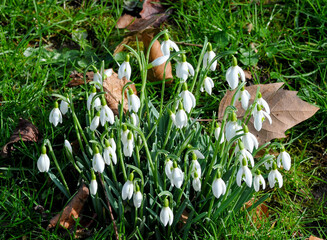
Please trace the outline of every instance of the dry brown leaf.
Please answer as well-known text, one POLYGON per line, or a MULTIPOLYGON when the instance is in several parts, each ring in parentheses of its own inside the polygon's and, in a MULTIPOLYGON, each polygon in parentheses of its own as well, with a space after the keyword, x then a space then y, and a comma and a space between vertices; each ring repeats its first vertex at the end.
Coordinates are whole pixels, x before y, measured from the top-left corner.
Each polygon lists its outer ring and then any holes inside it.
POLYGON ((136 18, 128 14, 124 14, 124 15, 120 17, 116 24, 116 27, 120 29, 128 27, 131 23, 132 24, 135 19, 136 18))
MULTIPOLYGON (((256 208, 251 210, 249 213, 252 219, 252 222, 257 226, 255 227, 260 228, 261 225, 260 222, 265 221, 266 221, 269 215, 268 208, 264 203, 260 203, 256 208)), ((245 203, 246 210, 247 209, 252 206, 255 202, 254 203, 254 199, 252 199, 245 203)))
MULTIPOLYGON (((165 78, 166 80, 171 79, 173 79, 171 63, 169 61, 166 68, 166 73, 164 70, 165 70, 165 64, 162 64, 158 66, 152 68, 148 70, 148 79, 151 81, 162 81, 164 77, 164 72, 165 72, 165 78)), ((156 40, 152 46, 150 52, 149 62, 153 61, 159 57, 163 56, 163 54, 161 50, 161 46, 158 40, 156 40)), ((153 33, 143 32, 142 37, 143 42, 145 47, 145 52, 148 49, 149 45, 153 38, 153 33)))
MULTIPOLYGON (((282 138, 286 137, 284 132, 292 127, 314 115, 318 110, 320 109, 302 100, 296 95, 298 91, 291 91, 280 89, 283 83, 274 83, 272 84, 263 84, 250 86, 245 88, 251 95, 250 103, 253 103, 258 86, 260 86, 260 91, 262 95, 263 99, 265 99, 270 107, 272 122, 271 126, 268 121, 263 122, 263 126, 260 132, 255 130, 252 116, 248 125, 250 132, 256 136, 260 145, 270 141, 271 140, 277 138, 282 138)), ((221 121, 225 109, 230 103, 235 90, 233 91, 227 91, 226 94, 221 101, 219 107, 218 117, 221 121)), ((237 114, 238 118, 243 118, 245 111, 242 109, 240 101, 236 101, 235 107, 238 109, 237 114)))
POLYGON ((143 4, 143 8, 140 14, 142 18, 147 19, 156 14, 164 13, 166 9, 163 5, 160 4, 160 0, 145 0, 143 4))
MULTIPOLYGON (((111 76, 104 79, 103 84, 104 91, 106 92, 105 98, 106 98, 108 105, 117 116, 118 114, 118 106, 122 99, 122 92, 123 88, 126 84, 127 83, 132 81, 125 79, 127 78, 120 79, 118 78, 118 74, 112 71, 113 72, 111 76)), ((127 95, 127 91, 125 91, 124 96, 124 107, 123 105, 124 112, 128 111, 127 95)), ((134 84, 130 85, 135 94, 137 94, 137 92, 134 84)))
POLYGON ((14 131, 7 144, 3 146, 1 153, 2 158, 8 157, 8 156, 13 149, 14 151, 13 144, 20 141, 21 140, 25 142, 37 142, 39 138, 39 132, 37 127, 35 126, 30 122, 24 119, 20 118, 19 120, 19 124, 18 125, 14 131))
POLYGON ((47 228, 47 230, 56 226, 59 221, 60 226, 64 228, 69 229, 74 226, 75 222, 74 218, 75 219, 79 218, 80 213, 89 195, 89 190, 88 188, 84 183, 79 189, 78 193, 77 193, 64 209, 63 211, 59 213, 51 219, 49 224, 47 228))
POLYGON ((322 239, 311 235, 309 238, 309 240, 324 240, 322 239))
MULTIPOLYGON (((106 93, 105 97, 108 105, 114 113, 114 114, 118 115, 118 105, 121 101, 122 100, 122 96, 121 94, 124 86, 127 83, 132 81, 128 80, 124 77, 123 79, 119 79, 117 73, 115 73, 112 69, 112 74, 111 76, 106 78, 103 82, 103 86, 104 90, 106 93)), ((80 73, 74 72, 69 76, 73 79, 67 84, 68 87, 72 87, 84 84, 83 75, 83 73, 80 73)), ((93 80, 94 73, 92 72, 87 72, 86 75, 86 81, 89 82, 93 80)), ((125 93, 124 102, 124 111, 125 113, 128 109, 127 98, 127 93, 125 93)), ((137 94, 137 92, 134 84, 130 85, 135 94, 137 94)))

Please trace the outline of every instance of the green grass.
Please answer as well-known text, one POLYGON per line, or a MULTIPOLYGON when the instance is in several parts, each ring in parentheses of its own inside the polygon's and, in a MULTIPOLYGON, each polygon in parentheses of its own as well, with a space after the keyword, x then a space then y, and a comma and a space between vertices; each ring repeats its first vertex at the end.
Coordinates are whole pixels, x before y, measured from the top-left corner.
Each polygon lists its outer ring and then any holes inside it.
MULTIPOLYGON (((174 40, 185 43, 203 44, 205 35, 212 44, 215 52, 234 51, 241 67, 251 72, 253 77, 249 84, 284 82, 286 89, 299 91, 299 96, 304 100, 320 107, 319 112, 312 118, 287 131, 287 138, 283 140, 292 156, 293 165, 291 171, 284 176, 285 183, 282 189, 273 190, 270 198, 266 202, 269 208, 269 216, 257 230, 247 217, 230 216, 233 222, 232 226, 224 230, 228 238, 283 239, 294 238, 301 239, 313 235, 326 239, 326 200, 324 194, 317 196, 317 190, 326 189, 326 172, 327 162, 321 160, 326 152, 327 120, 326 116, 327 102, 327 34, 325 30, 327 21, 327 8, 326 1, 307 1, 273 1, 266 3, 262 1, 249 3, 242 1, 217 2, 213 1, 185 1, 166 3, 174 11, 165 26, 169 29, 174 40), (252 27, 250 34, 247 27, 250 23, 252 27)), ((62 132, 69 136, 74 129, 67 121, 55 129, 48 124, 48 117, 52 107, 51 92, 63 93, 69 80, 70 72, 74 70, 82 72, 92 63, 99 67, 102 59, 106 60, 106 67, 118 69, 110 54, 123 38, 124 31, 115 29, 115 24, 123 10, 119 1, 86 1, 84 7, 73 1, 6 1, 0 5, 0 108, 0 147, 8 141, 20 118, 28 119, 39 128, 42 136, 58 143, 53 145, 57 152, 65 137, 62 132), (85 40, 73 38, 72 32, 79 31, 86 31, 88 35, 85 40), (27 48, 32 54, 25 58, 27 48)), ((66 204, 67 200, 44 174, 37 173, 36 164, 39 152, 38 144, 17 144, 17 150, 10 159, 0 159, 0 226, 1 238, 37 238, 41 235, 45 238, 60 238, 63 233, 66 237, 74 233, 64 233, 57 230, 46 231, 47 221, 66 204), (46 215, 42 215, 33 209, 38 205, 44 206, 46 215)), ((217 111, 219 103, 227 87, 224 75, 230 64, 230 54, 219 59, 219 68, 212 76, 215 82, 215 97, 206 96, 199 100, 198 109, 203 118, 212 118, 212 111, 217 111)), ((182 49, 187 51, 187 60, 193 64, 200 54, 201 48, 192 46, 180 45, 182 49)), ((110 229, 97 223, 92 226, 92 233, 99 238, 112 235, 110 229)), ((159 100, 160 88, 156 86, 149 86, 152 98, 159 100)), ((195 232, 193 238, 210 238, 212 230, 208 228, 208 232, 195 232)), ((83 93, 77 89, 73 89, 74 94, 84 98, 83 93)), ((133 74, 133 80, 139 84, 139 76, 133 74)), ((65 165, 63 159, 60 164, 65 165)))

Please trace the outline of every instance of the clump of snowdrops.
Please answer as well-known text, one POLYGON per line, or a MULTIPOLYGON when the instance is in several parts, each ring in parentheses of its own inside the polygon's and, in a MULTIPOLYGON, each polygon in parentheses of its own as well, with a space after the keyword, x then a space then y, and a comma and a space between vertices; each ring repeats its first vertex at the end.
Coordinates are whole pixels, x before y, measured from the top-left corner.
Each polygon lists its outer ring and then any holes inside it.
MULTIPOLYGON (((247 127, 248 120, 253 116, 255 130, 260 131, 263 124, 271 124, 269 104, 262 98, 259 88, 253 102, 250 102, 250 95, 244 87, 246 83, 243 70, 237 65, 237 59, 231 55, 231 65, 226 74, 226 80, 230 88, 236 90, 230 105, 226 108, 221 123, 214 120, 207 129, 197 121, 193 112, 201 95, 212 94, 215 85, 209 74, 216 70, 217 60, 229 53, 217 55, 213 52, 211 44, 205 40, 204 46, 195 69, 187 60, 184 52, 170 39, 167 32, 163 31, 152 40, 149 49, 156 40, 163 36, 161 50, 165 55, 149 63, 149 50, 145 53, 126 47, 130 51, 125 60, 119 67, 118 77, 130 79, 133 73, 137 71, 136 66, 131 67, 130 60, 131 56, 137 60, 142 81, 139 97, 127 83, 121 94, 127 93, 128 111, 123 112, 123 101, 119 107, 119 116, 114 116, 105 99, 102 84, 103 79, 111 75, 111 71, 104 71, 103 63, 99 71, 94 67, 94 81, 85 86, 90 90, 84 93, 86 98, 82 101, 71 93, 64 95, 53 94, 61 103, 55 102, 48 121, 55 127, 65 121, 71 121, 74 125, 76 138, 65 140, 63 147, 72 165, 80 175, 80 182, 86 183, 89 187, 95 211, 109 226, 113 235, 124 236, 129 239, 136 234, 149 239, 152 235, 169 237, 182 234, 184 240, 188 235, 191 227, 205 227, 217 237, 224 232, 223 228, 217 229, 215 224, 227 225, 230 214, 237 214, 246 201, 250 200, 256 192, 266 188, 266 181, 270 187, 282 187, 283 180, 279 167, 289 171, 291 164, 291 158, 282 145, 278 145, 281 154, 277 158, 268 154, 258 159, 253 156, 269 144, 260 147, 256 138, 247 127), (176 62, 176 93, 164 102, 166 83, 162 81, 160 104, 155 105, 147 95, 147 69, 170 62, 176 62), (74 110, 77 104, 85 104, 86 125, 82 126, 74 110), (238 120, 235 105, 236 101, 240 101, 246 117, 238 120), (80 150, 73 153, 70 142, 77 138, 80 150), (183 224, 178 225, 182 215, 187 217, 183 224)), ((49 172, 49 176, 66 196, 70 197, 68 186, 54 154, 49 140, 45 140, 37 165, 40 172, 49 172), (47 152, 47 146, 60 176, 56 178, 49 170, 51 165, 47 152)), ((262 202, 267 196, 257 201, 262 202)))

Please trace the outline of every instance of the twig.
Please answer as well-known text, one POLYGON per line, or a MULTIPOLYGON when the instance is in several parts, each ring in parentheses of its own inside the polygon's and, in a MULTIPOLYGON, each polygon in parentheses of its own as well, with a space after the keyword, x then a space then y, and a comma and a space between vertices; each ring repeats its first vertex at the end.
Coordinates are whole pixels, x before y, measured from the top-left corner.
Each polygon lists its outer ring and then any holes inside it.
POLYGON ((199 44, 195 44, 183 42, 174 42, 179 45, 192 46, 201 47, 202 49, 203 45, 199 44))
POLYGON ((117 227, 115 222, 111 206, 109 200, 109 198, 106 191, 102 178, 100 173, 98 173, 101 184, 104 190, 105 196, 108 206, 110 214, 110 217, 113 223, 113 225, 116 237, 117 240, 120 240, 117 227))

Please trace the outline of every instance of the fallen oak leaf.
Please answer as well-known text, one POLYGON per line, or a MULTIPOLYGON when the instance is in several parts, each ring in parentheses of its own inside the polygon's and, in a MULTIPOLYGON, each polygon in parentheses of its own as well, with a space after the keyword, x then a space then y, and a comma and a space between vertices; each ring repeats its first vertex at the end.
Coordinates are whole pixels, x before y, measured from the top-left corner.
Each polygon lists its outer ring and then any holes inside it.
MULTIPOLYGON (((119 79, 117 73, 115 73, 111 68, 112 72, 112 75, 103 80, 103 86, 105 93, 106 91, 105 97, 108 105, 114 113, 114 114, 118 115, 118 106, 119 104, 122 100, 122 90, 126 83, 130 82, 132 81, 128 80, 124 77, 123 79, 119 79)), ((67 85, 69 87, 73 87, 84 84, 83 75, 83 73, 80 73, 74 72, 69 76, 74 79, 72 79, 67 85)), ((86 82, 94 81, 93 80, 94 72, 87 72, 86 75, 86 82)), ((127 94, 127 92, 125 92, 124 97, 124 107, 123 105, 124 112, 128 111, 127 94)), ((135 94, 137 94, 137 92, 134 84, 130 85, 135 94)))
POLYGON ((122 29, 127 27, 135 21, 136 17, 134 17, 128 14, 125 14, 119 18, 116 24, 116 26, 118 29, 122 29))
POLYGON ((145 19, 151 18, 154 15, 162 13, 166 11, 166 9, 160 2, 160 0, 145 0, 143 4, 142 11, 140 12, 140 16, 145 19))
POLYGON ((22 141, 27 142, 37 142, 39 139, 39 132, 37 127, 27 120, 20 118, 19 121, 18 125, 15 129, 7 144, 4 145, 1 152, 1 156, 4 158, 8 157, 9 154, 10 156, 10 152, 14 150, 13 145, 13 144, 22 140, 22 141))
MULTIPOLYGON (((293 91, 285 90, 280 88, 284 83, 274 83, 272 84, 263 84, 250 86, 244 88, 251 94, 250 104, 254 101, 255 96, 258 86, 260 86, 260 91, 262 95, 262 98, 266 100, 270 108, 270 115, 272 119, 272 124, 270 125, 268 121, 265 121, 260 132, 255 130, 252 116, 248 125, 249 131, 257 137, 260 145, 268 142, 273 139, 286 137, 285 131, 314 115, 319 109, 319 108, 308 103, 300 99, 297 95, 297 91, 293 91)), ((219 104, 218 119, 222 120, 225 109, 230 103, 235 90, 231 91, 228 90, 219 104)), ((234 106, 238 109, 237 114, 239 119, 243 118, 245 112, 241 106, 241 103, 237 100, 234 106)))
POLYGON ((48 230, 56 226, 59 222, 60 226, 64 228, 69 229, 74 226, 75 222, 75 219, 79 218, 80 213, 89 195, 89 191, 88 187, 84 184, 79 188, 79 190, 77 193, 73 198, 63 210, 63 211, 59 213, 51 219, 47 229, 48 230))

